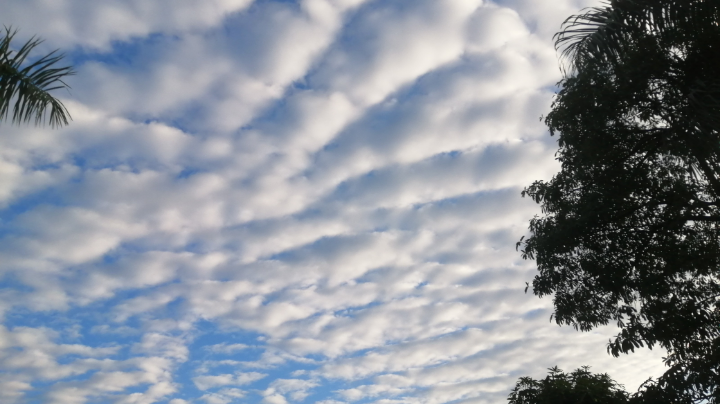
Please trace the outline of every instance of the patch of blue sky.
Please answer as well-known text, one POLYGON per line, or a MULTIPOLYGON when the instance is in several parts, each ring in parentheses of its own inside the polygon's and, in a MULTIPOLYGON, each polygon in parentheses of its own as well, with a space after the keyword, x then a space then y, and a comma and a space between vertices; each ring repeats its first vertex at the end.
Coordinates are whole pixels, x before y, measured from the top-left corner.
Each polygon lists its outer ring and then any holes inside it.
MULTIPOLYGON (((349 401, 342 396, 341 391, 356 388, 368 384, 368 378, 365 378, 351 381, 343 379, 324 379, 321 387, 315 388, 315 394, 311 400, 305 402, 313 402, 320 401, 320 399, 329 400, 336 400, 341 402, 345 402, 349 401)), ((367 397, 353 402, 353 404, 361 404, 377 402, 378 397, 367 397)))
POLYGON ((293 8, 300 9, 301 5, 301 0, 254 0, 252 7, 261 7, 265 6, 269 4, 284 4, 292 6, 293 8))
POLYGON ((332 48, 349 50, 355 55, 362 60, 370 60, 377 50, 373 45, 378 39, 378 27, 372 17, 368 18, 370 14, 379 10, 382 13, 387 13, 391 10, 396 12, 400 9, 406 6, 402 1, 382 1, 370 0, 363 4, 345 20, 343 29, 335 39, 332 48))
POLYGON ((81 183, 84 177, 82 176, 88 171, 97 171, 105 169, 113 170, 122 167, 122 171, 128 171, 134 173, 138 173, 146 169, 158 168, 162 165, 156 161, 144 158, 140 156, 135 157, 121 156, 108 156, 108 153, 100 153, 96 150, 89 148, 79 153, 71 155, 68 159, 72 162, 73 165, 81 170, 81 174, 73 177, 70 182, 81 183))
MULTIPOLYGON (((211 375, 253 371, 266 373, 264 369, 250 368, 242 362, 252 362, 260 360, 265 349, 264 336, 259 333, 247 330, 231 330, 219 328, 216 323, 205 320, 198 320, 194 326, 193 338, 188 345, 190 355, 189 360, 180 365, 177 373, 179 378, 190 380, 194 377, 205 374, 211 375), (198 368, 207 368, 208 373, 198 372, 198 368), (236 349, 237 345, 243 346, 236 349)), ((186 383, 187 392, 197 391, 192 383, 186 383)))
POLYGON ((70 206, 60 189, 53 187, 48 187, 39 191, 17 199, 3 209, 0 209, 0 239, 9 235, 22 235, 21 229, 15 226, 17 217, 43 206, 52 206, 57 207, 70 206))
POLYGON ((197 174, 203 173, 208 171, 199 168, 193 167, 183 167, 179 173, 174 177, 177 179, 186 179, 191 177, 197 174))
POLYGON ((383 233, 388 231, 391 230, 391 227, 387 225, 379 225, 381 226, 377 226, 373 227, 371 231, 377 233, 383 233))
MULTIPOLYGON (((141 313, 129 317, 119 322, 113 319, 114 309, 133 298, 141 297, 158 290, 167 287, 167 283, 148 287, 124 289, 115 289, 111 297, 103 299, 97 299, 90 303, 82 306, 74 305, 65 310, 32 311, 23 307, 16 307, 6 313, 6 324, 11 327, 21 326, 30 327, 50 326, 50 328, 78 326, 84 331, 79 337, 81 342, 94 346, 100 346, 105 340, 123 343, 134 340, 143 328, 148 313, 141 313), (137 334, 131 331, 137 329, 137 334)), ((13 277, 6 277, 0 285, 21 293, 35 291, 31 288, 13 277)), ((178 298, 171 301, 151 315, 164 314, 174 316, 181 310, 182 299, 178 298)))
POLYGON ((466 263, 469 257, 469 253, 447 252, 442 252, 431 256, 427 257, 427 262, 432 262, 443 265, 456 264, 461 264, 466 263))
POLYGON ((547 308, 537 308, 539 309, 534 309, 527 312, 522 315, 523 320, 531 321, 536 320, 536 319, 545 317, 546 318, 550 318, 551 311, 547 308))
POLYGON ((246 329, 226 328, 220 326, 217 322, 202 319, 198 319, 194 325, 197 334, 188 347, 192 352, 197 352, 197 356, 192 359, 204 359, 215 358, 220 356, 224 359, 243 360, 256 360, 260 357, 255 354, 248 354, 248 352, 254 352, 263 346, 265 337, 262 333, 246 329), (247 348, 239 349, 237 353, 232 353, 222 352, 222 348, 213 351, 212 346, 225 346, 241 344, 247 348))
POLYGON ((291 87, 292 91, 305 91, 313 89, 307 79, 307 75, 302 78, 292 82, 291 87))
MULTIPOLYGON (((261 359, 262 355, 268 347, 264 345, 262 335, 250 332, 225 332, 218 330, 214 324, 207 323, 205 327, 213 330, 195 339, 189 346, 191 354, 190 360, 180 365, 177 373, 177 380, 182 385, 181 390, 173 397, 188 398, 193 398, 205 393, 214 392, 230 387, 239 388, 248 392, 253 401, 260 401, 262 391, 268 388, 271 383, 277 379, 304 378, 313 370, 317 369, 317 363, 312 363, 312 358, 304 357, 304 362, 296 362, 291 359, 283 363, 265 367, 252 366, 252 363, 261 359), (201 392, 191 379, 200 376, 212 376, 226 374, 248 373, 250 372, 261 373, 266 377, 241 385, 227 385, 212 387, 201 392), (243 344, 249 346, 235 353, 212 353, 209 348, 218 345, 231 346, 235 344, 243 344), (198 368, 204 368, 207 372, 198 372, 198 368), (306 359, 311 359, 309 364, 306 359)), ((300 402, 314 402, 312 398, 300 402)), ((324 358, 318 357, 318 362, 324 358)))
MULTIPOLYGON (((67 53, 67 60, 78 70, 82 71, 84 65, 91 63, 101 64, 113 70, 126 71, 134 71, 143 70, 150 66, 159 53, 167 52, 167 49, 175 45, 180 40, 180 36, 161 33, 152 33, 146 36, 134 37, 124 41, 116 40, 112 42, 108 51, 88 49, 77 47, 67 53)), ((201 103, 191 103, 185 109, 183 114, 179 114, 177 118, 170 118, 166 116, 156 116, 143 113, 129 113, 126 117, 138 123, 150 124, 156 121, 178 129, 189 135, 193 135, 193 120, 197 119, 197 113, 193 113, 201 103)), ((67 82, 72 87, 75 80, 81 80, 77 75, 68 78, 67 82)))
POLYGON ((24 398, 24 402, 30 404, 39 404, 48 402, 48 397, 46 397, 48 390, 54 386, 58 382, 55 380, 48 381, 42 380, 35 380, 31 383, 33 388, 25 392, 24 398))
POLYGON ((281 252, 270 255, 267 259, 271 260, 275 260, 287 263, 296 263, 304 261, 310 256, 328 256, 339 250, 343 250, 349 247, 347 242, 352 241, 354 236, 348 235, 337 235, 333 236, 323 236, 311 242, 292 249, 285 250, 281 252))
POLYGON ((187 135, 202 138, 208 138, 208 133, 199 130, 193 125, 194 121, 199 120, 199 115, 197 112, 202 104, 197 102, 190 102, 183 108, 181 113, 177 113, 178 117, 174 118, 165 116, 155 116, 149 117, 146 115, 135 115, 129 114, 129 118, 137 122, 142 122, 146 124, 153 122, 161 123, 169 127, 177 129, 187 135))
MULTIPOLYGON (((383 306, 387 302, 376 300, 369 303, 355 306, 347 307, 343 307, 333 313, 337 316, 351 318, 349 319, 356 318, 361 315, 366 311, 373 308, 383 306)), ((358 283, 369 282, 371 278, 360 277, 355 281, 358 283)), ((352 355, 358 356, 362 356, 365 352, 369 352, 369 350, 361 350, 353 353, 352 355)))
POLYGON ((434 158, 441 158, 444 156, 446 156, 454 159, 455 158, 459 157, 462 155, 462 151, 458 150, 453 150, 451 151, 445 152, 435 155, 434 158))
MULTIPOLYGON (((211 252, 212 250, 203 240, 199 239, 194 239, 178 248, 178 251, 183 252, 188 252, 196 254, 201 254, 211 252)), ((138 244, 141 245, 141 243, 138 244)))
POLYGON ((295 111, 288 107, 289 105, 287 94, 283 96, 271 103, 264 109, 256 115, 250 123, 248 123, 248 127, 262 132, 264 136, 269 138, 287 136, 289 131, 286 124, 297 118, 295 111))
POLYGON ((0 292, 4 291, 6 292, 21 293, 25 293, 32 292, 33 288, 27 285, 18 278, 18 274, 15 272, 5 270, 0 279, 0 292))
POLYGON ((168 41, 175 41, 179 39, 177 35, 169 35, 161 33, 152 33, 145 36, 137 36, 125 41, 116 40, 112 41, 108 50, 95 50, 86 48, 76 47, 65 53, 67 61, 77 68, 83 66, 84 64, 93 62, 111 66, 126 67, 136 67, 138 58, 142 58, 148 54, 148 48, 161 47, 166 45, 168 41))
POLYGON ((83 308, 74 307, 65 311, 31 311, 25 308, 15 308, 5 314, 5 325, 10 329, 18 327, 41 328, 48 328, 57 332, 55 343, 64 344, 80 344, 94 348, 107 347, 120 347, 117 354, 123 357, 123 352, 127 353, 129 344, 136 343, 143 325, 139 319, 131 318, 121 323, 115 323, 111 321, 104 315, 106 307, 98 307, 94 306, 83 308), (94 309, 98 311, 91 312, 87 309, 94 309))
POLYGON ((432 207, 445 211, 458 205, 463 204, 470 204, 478 202, 478 199, 500 195, 501 195, 510 191, 515 192, 516 188, 505 188, 482 190, 475 192, 471 192, 463 194, 450 196, 445 198, 416 203, 411 206, 413 210, 417 211, 432 207))
POLYGON ((359 179, 370 179, 376 176, 376 173, 374 169, 363 174, 359 177, 353 177, 343 181, 336 185, 332 192, 324 199, 338 202, 342 201, 346 201, 352 199, 354 195, 355 189, 355 185, 359 179))

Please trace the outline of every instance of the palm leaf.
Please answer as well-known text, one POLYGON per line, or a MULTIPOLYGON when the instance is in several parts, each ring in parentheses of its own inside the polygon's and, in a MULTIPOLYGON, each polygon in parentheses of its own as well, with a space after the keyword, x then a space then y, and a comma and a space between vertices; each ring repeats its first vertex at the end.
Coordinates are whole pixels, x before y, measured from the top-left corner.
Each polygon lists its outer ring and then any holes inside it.
POLYGON ((29 64, 24 62, 33 49, 42 43, 40 39, 33 37, 29 40, 17 51, 11 50, 11 43, 17 31, 5 26, 5 35, 0 41, 0 121, 4 121, 10 118, 13 124, 28 123, 33 120, 36 125, 44 124, 47 110, 49 110, 48 120, 52 128, 68 124, 71 117, 65 106, 57 99, 50 95, 50 91, 69 87, 62 79, 75 73, 71 66, 56 67, 57 63, 65 56, 54 51, 29 64))
POLYGON ((561 31, 554 36, 556 49, 562 49, 561 55, 570 69, 563 66, 564 72, 575 69, 585 63, 595 62, 602 63, 616 63, 633 40, 647 34, 656 36, 668 46, 691 43, 696 38, 705 34, 704 30, 716 28, 720 13, 717 0, 610 0, 601 7, 588 8, 585 13, 569 17, 563 23, 561 31))

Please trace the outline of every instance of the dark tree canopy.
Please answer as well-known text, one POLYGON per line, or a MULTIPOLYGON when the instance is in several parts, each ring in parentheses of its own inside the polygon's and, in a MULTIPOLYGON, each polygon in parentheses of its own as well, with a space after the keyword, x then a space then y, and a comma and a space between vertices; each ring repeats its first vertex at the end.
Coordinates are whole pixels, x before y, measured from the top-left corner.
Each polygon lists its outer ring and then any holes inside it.
POLYGON ((510 404, 691 404, 693 399, 684 394, 678 394, 677 390, 667 388, 657 381, 649 379, 641 385, 637 392, 631 395, 624 390, 624 386, 620 385, 607 374, 592 374, 589 367, 584 366, 568 374, 556 367, 550 368, 547 376, 541 380, 536 380, 530 377, 520 377, 507 399, 510 404))
POLYGON ((532 284, 537 296, 553 295, 556 321, 584 331, 613 322, 622 330, 607 348, 614 356, 632 351, 638 347, 659 345, 668 350, 668 371, 655 386, 684 391, 697 400, 720 402, 720 220, 720 0, 612 0, 604 7, 590 9, 587 13, 569 18, 556 38, 569 66, 546 121, 552 135, 558 136, 561 171, 548 182, 536 181, 522 192, 541 205, 543 214, 530 222, 531 237, 519 243, 524 258, 536 260, 539 272, 532 284))
POLYGON ((51 91, 68 87, 62 78, 74 74, 71 66, 56 67, 56 64, 62 60, 63 56, 55 51, 26 64, 26 59, 35 48, 43 41, 33 37, 17 50, 12 49, 12 41, 17 32, 6 26, 4 36, 0 38, 0 122, 10 119, 13 124, 27 123, 33 120, 36 125, 45 122, 45 114, 49 107, 49 122, 52 128, 67 125, 70 118, 70 114, 62 103, 50 94, 51 91))
POLYGON ((583 367, 568 374, 557 368, 558 367, 549 368, 549 374, 543 380, 536 380, 529 377, 521 377, 508 397, 509 404, 625 404, 629 402, 629 396, 622 387, 606 374, 591 374, 588 367, 583 367))

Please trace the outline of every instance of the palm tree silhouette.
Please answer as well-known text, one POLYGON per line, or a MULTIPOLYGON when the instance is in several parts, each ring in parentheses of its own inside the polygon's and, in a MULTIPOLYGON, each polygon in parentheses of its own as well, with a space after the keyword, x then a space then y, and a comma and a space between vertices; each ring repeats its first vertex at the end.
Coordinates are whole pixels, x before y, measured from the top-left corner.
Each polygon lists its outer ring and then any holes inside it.
POLYGON ((56 50, 30 63, 24 62, 33 49, 42 43, 42 40, 34 36, 27 41, 19 50, 15 51, 11 48, 11 43, 17 31, 5 26, 5 35, 0 40, 0 122, 10 120, 12 124, 28 123, 32 121, 37 125, 44 124, 47 110, 49 109, 49 125, 54 128, 66 125, 71 118, 65 106, 57 99, 50 95, 50 91, 70 87, 63 81, 64 77, 75 74, 72 66, 56 67, 56 64, 65 56, 56 50))
MULTIPOLYGON (((605 2, 605 6, 588 8, 585 13, 572 16, 565 20, 562 31, 555 34, 556 48, 563 48, 562 55, 569 59, 570 67, 576 68, 588 63, 621 63, 625 53, 632 48, 638 46, 639 39, 652 39, 655 45, 668 49, 673 48, 674 57, 684 59, 696 52, 705 52, 708 57, 717 53, 718 26, 720 19, 720 9, 716 1, 696 0, 610 0, 605 2)), ((718 60, 711 57, 712 62, 718 60)))

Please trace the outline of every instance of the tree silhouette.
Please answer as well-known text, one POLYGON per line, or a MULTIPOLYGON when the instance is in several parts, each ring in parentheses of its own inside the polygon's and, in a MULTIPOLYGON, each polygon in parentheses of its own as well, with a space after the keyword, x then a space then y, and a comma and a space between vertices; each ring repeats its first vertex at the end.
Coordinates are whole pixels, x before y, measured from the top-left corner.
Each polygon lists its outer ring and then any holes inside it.
POLYGON ((546 119, 551 135, 558 135, 560 172, 548 182, 536 181, 522 192, 542 206, 543 216, 530 220, 531 237, 518 243, 525 259, 536 259, 539 272, 531 284, 537 296, 554 295, 555 321, 584 331, 613 322, 622 330, 607 347, 614 356, 633 351, 636 347, 660 345, 669 351, 665 362, 670 368, 655 387, 683 391, 697 401, 719 402, 720 396, 720 263, 720 28, 720 2, 716 0, 613 0, 603 6, 569 18, 556 36, 556 46, 563 49, 565 78, 559 83, 561 88, 546 119))
POLYGON ((593 374, 589 371, 590 367, 584 366, 568 374, 564 372, 556 366, 548 369, 549 373, 544 379, 536 380, 530 377, 520 377, 508 397, 509 404, 692 404, 692 398, 673 389, 668 389, 658 381, 649 379, 641 385, 636 393, 631 395, 624 390, 624 386, 620 385, 607 374, 593 374))
POLYGON ((510 404, 625 404, 629 402, 629 396, 622 387, 606 374, 591 374, 588 367, 582 367, 569 374, 565 373, 557 367, 548 368, 549 374, 544 379, 536 380, 529 377, 521 377, 507 399, 510 404))
POLYGON ((41 44, 42 40, 32 36, 17 52, 11 48, 11 43, 17 31, 5 26, 5 35, 0 40, 0 122, 10 119, 13 124, 28 123, 33 120, 36 125, 44 123, 46 112, 49 107, 49 123, 52 128, 67 125, 71 117, 64 105, 57 99, 50 95, 50 91, 68 87, 62 78, 75 74, 71 66, 54 67, 64 56, 56 50, 30 63, 24 62, 34 48, 41 44))

